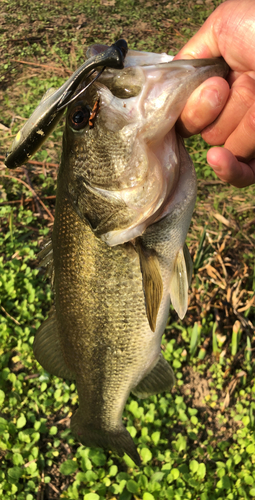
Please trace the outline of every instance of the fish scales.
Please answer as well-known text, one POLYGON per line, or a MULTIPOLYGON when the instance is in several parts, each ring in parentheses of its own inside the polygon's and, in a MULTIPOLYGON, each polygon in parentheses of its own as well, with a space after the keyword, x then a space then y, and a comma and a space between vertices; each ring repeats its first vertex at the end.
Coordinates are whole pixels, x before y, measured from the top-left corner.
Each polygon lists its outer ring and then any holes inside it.
MULTIPOLYGON (((78 391, 80 395, 79 422, 73 425, 76 434, 87 434, 85 442, 100 446, 104 444, 103 438, 91 439, 97 429, 106 433, 111 429, 115 435, 122 430, 121 418, 125 403, 131 389, 137 385, 151 365, 152 353, 155 353, 155 335, 148 327, 148 322, 144 306, 144 297, 139 258, 132 244, 127 243, 122 246, 109 247, 96 237, 88 224, 81 220, 64 194, 59 181, 53 241, 55 276, 55 284, 57 323, 62 354, 68 368, 71 372, 80 374, 76 379, 78 391)), ((138 460, 133 448, 129 453, 138 460)), ((119 452, 127 451, 119 449, 119 452)))
POLYGON ((10 168, 17 166, 24 156, 30 156, 41 143, 37 138, 38 125, 43 129, 46 137, 63 111, 58 103, 67 102, 68 91, 77 92, 68 108, 63 144, 62 158, 58 176, 55 219, 51 244, 42 251, 43 263, 51 263, 53 256, 55 303, 48 319, 42 324, 35 337, 34 352, 37 359, 48 372, 61 377, 75 380, 79 397, 79 408, 71 419, 71 427, 80 442, 87 446, 98 446, 116 451, 121 455, 127 453, 139 466, 140 458, 134 442, 122 422, 122 413, 130 392, 141 398, 164 391, 170 391, 174 383, 173 371, 160 352, 161 340, 167 320, 170 300, 181 319, 185 316, 188 305, 188 292, 192 271, 192 263, 185 242, 196 199, 196 178, 194 168, 181 138, 176 134, 174 125, 192 91, 207 78, 214 75, 226 76, 228 68, 223 60, 203 60, 173 61, 169 55, 130 51, 123 62, 127 49, 124 41, 120 40, 110 48, 96 44, 89 49, 88 60, 62 87, 43 100, 15 139, 6 161, 10 168), (100 66, 102 60, 107 68, 88 84, 86 70, 100 66))

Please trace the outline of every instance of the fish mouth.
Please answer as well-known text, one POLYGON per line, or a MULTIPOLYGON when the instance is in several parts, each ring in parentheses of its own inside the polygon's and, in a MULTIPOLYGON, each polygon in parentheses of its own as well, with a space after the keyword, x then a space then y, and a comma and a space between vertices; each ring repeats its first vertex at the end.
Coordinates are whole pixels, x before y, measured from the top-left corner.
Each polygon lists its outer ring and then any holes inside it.
MULTIPOLYGON (((164 217, 174 209, 175 195, 181 179, 180 158, 180 150, 183 151, 182 140, 177 137, 174 126, 189 96, 197 86, 210 76, 224 72, 222 65, 214 60, 184 60, 172 61, 173 57, 166 54, 157 54, 131 51, 126 54, 123 71, 107 68, 93 85, 100 103, 95 123, 95 128, 102 131, 102 137, 106 133, 129 147, 129 156, 125 158, 121 166, 116 166, 114 173, 106 179, 105 172, 94 180, 92 175, 85 183, 88 191, 108 203, 112 200, 115 206, 125 206, 124 223, 119 218, 118 225, 101 223, 100 231, 94 231, 101 239, 111 246, 127 242, 143 234, 147 227, 164 217)), ((89 48, 87 55, 91 57, 105 50, 106 46, 97 44, 89 48)), ((118 157, 118 151, 114 151, 114 141, 111 145, 113 156, 118 157)))
POLYGON ((132 218, 127 227, 123 227, 100 234, 101 239, 111 246, 126 242, 142 234, 148 225, 159 219, 176 188, 179 179, 178 146, 172 121, 169 116, 169 110, 164 109, 170 92, 169 85, 163 83, 169 72, 168 62, 172 61, 172 56, 142 53, 131 51, 126 55, 124 70, 118 71, 106 69, 94 85, 100 100, 100 110, 98 114, 98 127, 101 123, 104 128, 119 136, 123 143, 132 143, 130 157, 123 171, 113 179, 109 179, 108 185, 91 183, 88 190, 95 191, 102 197, 123 203, 132 214, 132 218))

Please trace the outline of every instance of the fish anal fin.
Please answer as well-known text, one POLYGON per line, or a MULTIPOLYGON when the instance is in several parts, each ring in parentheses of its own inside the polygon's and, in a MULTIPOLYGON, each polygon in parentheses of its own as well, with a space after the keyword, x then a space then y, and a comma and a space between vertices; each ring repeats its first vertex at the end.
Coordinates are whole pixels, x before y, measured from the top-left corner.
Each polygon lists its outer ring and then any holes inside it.
POLYGON ((182 320, 186 313, 188 306, 188 298, 189 278, 188 274, 191 275, 187 271, 187 266, 185 257, 182 247, 178 252, 174 263, 172 275, 169 288, 170 296, 172 304, 178 315, 182 320))
POLYGON ((34 354, 37 360, 47 372, 61 378, 73 379, 76 377, 67 366, 63 357, 60 343, 57 332, 57 324, 55 312, 51 312, 49 318, 44 321, 38 330, 35 337, 33 347, 34 354))
POLYGON ((175 379, 173 371, 171 367, 161 354, 157 363, 148 375, 144 377, 141 381, 132 391, 133 394, 142 399, 155 394, 165 391, 170 391, 175 383, 175 379))
POLYGON ((140 261, 140 265, 142 274, 144 294, 145 296, 146 311, 150 327, 153 332, 155 331, 156 327, 156 323, 158 312, 162 298, 163 292, 163 285, 161 273, 159 264, 158 259, 156 253, 152 250, 145 248, 139 238, 136 239, 135 245, 139 255, 140 261))

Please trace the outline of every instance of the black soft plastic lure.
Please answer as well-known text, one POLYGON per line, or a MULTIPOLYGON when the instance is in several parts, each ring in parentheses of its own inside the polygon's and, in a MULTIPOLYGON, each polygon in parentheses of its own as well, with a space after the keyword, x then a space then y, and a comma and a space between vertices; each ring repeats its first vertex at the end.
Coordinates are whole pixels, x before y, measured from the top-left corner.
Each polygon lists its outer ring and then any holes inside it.
POLYGON ((68 105, 72 100, 72 98, 80 83, 85 79, 90 78, 98 67, 102 67, 101 71, 97 74, 95 78, 89 82, 87 87, 83 88, 82 92, 95 81, 104 69, 106 67, 118 69, 123 69, 124 65, 124 60, 128 50, 126 40, 120 39, 105 51, 90 58, 72 74, 72 76, 58 89, 49 89, 29 119, 18 133, 13 142, 10 150, 6 155, 5 163, 8 168, 16 168, 29 160, 40 147, 56 126, 68 105))

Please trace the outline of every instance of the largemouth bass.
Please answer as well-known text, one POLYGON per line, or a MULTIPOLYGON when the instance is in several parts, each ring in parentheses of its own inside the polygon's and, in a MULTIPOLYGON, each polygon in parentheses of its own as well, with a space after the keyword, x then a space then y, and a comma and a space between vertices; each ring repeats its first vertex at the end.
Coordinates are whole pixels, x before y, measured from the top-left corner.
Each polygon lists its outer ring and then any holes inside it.
MULTIPOLYGON (((51 374, 76 381, 79 398, 79 407, 71 421, 72 430, 80 442, 87 446, 97 446, 128 454, 138 466, 140 458, 132 438, 122 423, 122 413, 130 392, 141 398, 171 389, 174 383, 173 371, 160 352, 161 339, 168 318, 170 299, 181 319, 186 314, 188 300, 188 289, 192 271, 192 264, 185 242, 196 198, 196 178, 194 168, 181 139, 176 133, 174 126, 189 96, 196 87, 211 75, 227 75, 227 65, 221 59, 205 60, 171 61, 171 56, 131 51, 127 54, 123 70, 106 68, 98 80, 81 94, 82 85, 78 88, 79 96, 69 105, 63 140, 63 153, 58 177, 55 220, 51 246, 44 250, 44 261, 50 261, 53 254, 55 300, 54 310, 37 332, 34 344, 34 352, 38 361, 51 374)), ((99 54, 107 47, 96 45, 89 49, 89 57, 99 54)))

